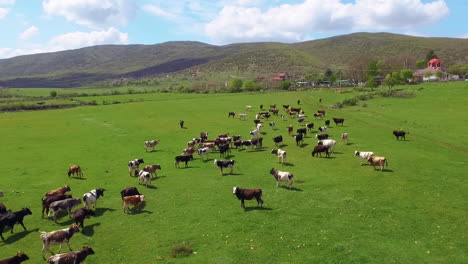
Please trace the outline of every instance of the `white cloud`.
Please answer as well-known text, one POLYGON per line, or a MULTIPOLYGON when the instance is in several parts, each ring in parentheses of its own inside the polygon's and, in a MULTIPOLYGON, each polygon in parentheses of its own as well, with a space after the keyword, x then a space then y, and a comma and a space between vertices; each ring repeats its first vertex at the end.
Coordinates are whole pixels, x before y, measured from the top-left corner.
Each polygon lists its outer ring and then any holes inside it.
POLYGON ((0 19, 4 18, 9 12, 10 9, 8 8, 0 8, 0 19))
POLYGON ((177 18, 177 15, 170 12, 164 10, 160 7, 155 5, 145 5, 142 9, 150 13, 159 17, 163 17, 169 19, 173 19, 177 18))
POLYGON ((316 32, 351 31, 368 30, 403 29, 410 29, 419 25, 434 23, 448 15, 449 10, 444 0, 438 0, 428 3, 424 3, 420 0, 357 0, 353 3, 346 3, 341 0, 306 0, 297 4, 285 4, 263 10, 256 7, 246 7, 239 4, 243 0, 238 0, 238 5, 225 6, 214 19, 205 25, 205 34, 216 43, 220 44, 236 42, 265 41, 275 41, 294 42, 304 40, 306 35, 316 32))
POLYGON ((55 46, 63 47, 63 49, 72 49, 84 47, 88 46, 108 44, 127 44, 129 40, 127 33, 123 33, 116 29, 112 27, 105 31, 79 32, 67 33, 53 38, 50 43, 55 46))
POLYGON ((462 38, 467 38, 468 40, 468 33, 465 34, 459 37, 462 38))
POLYGON ((429 36, 423 33, 422 33, 415 31, 409 30, 407 31, 406 31, 402 34, 418 37, 429 37, 429 36))
POLYGON ((13 5, 15 4, 15 0, 0 0, 0 5, 13 5))
POLYGON ((39 31, 39 29, 37 27, 33 26, 31 26, 19 35, 19 38, 22 40, 26 40, 36 35, 39 31))
POLYGON ((137 10, 136 3, 131 0, 44 0, 42 4, 45 12, 49 15, 56 15, 63 16, 68 20, 72 21, 78 24, 84 25, 93 28, 102 28, 115 25, 124 25, 135 16, 137 10))

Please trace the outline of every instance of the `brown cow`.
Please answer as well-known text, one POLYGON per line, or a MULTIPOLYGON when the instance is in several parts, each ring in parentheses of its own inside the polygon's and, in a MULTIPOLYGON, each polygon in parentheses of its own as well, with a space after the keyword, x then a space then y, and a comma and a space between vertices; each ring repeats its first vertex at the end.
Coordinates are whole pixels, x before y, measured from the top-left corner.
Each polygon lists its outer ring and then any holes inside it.
POLYGON ((72 174, 74 176, 76 175, 80 177, 81 179, 83 176, 83 174, 79 165, 73 165, 69 167, 68 176, 69 178, 72 174))
POLYGON ((46 261, 50 264, 83 264, 88 255, 94 254, 95 253, 92 249, 92 248, 88 246, 84 246, 82 251, 74 251, 62 254, 58 254, 50 257, 46 261))
POLYGON ((133 196, 127 196, 123 197, 123 207, 124 213, 127 212, 129 212, 129 208, 130 206, 134 206, 134 208, 139 208, 137 209, 141 210, 140 206, 144 201, 144 195, 135 195, 133 196))
POLYGON ((62 195, 66 193, 67 191, 71 191, 70 186, 66 185, 64 187, 58 188, 54 190, 52 190, 46 193, 45 195, 46 197, 53 196, 62 195))
POLYGON ((25 254, 19 251, 15 256, 1 260, 0 259, 0 264, 18 264, 29 259, 29 257, 25 254))
POLYGON ((366 160, 374 167, 374 171, 376 169, 375 166, 381 166, 381 171, 383 171, 385 164, 388 168, 388 163, 386 158, 385 157, 371 156, 366 160))
POLYGON ((161 166, 159 165, 146 165, 143 169, 143 171, 149 172, 151 176, 153 173, 155 178, 156 177, 157 177, 156 171, 157 169, 161 170, 161 166))
POLYGON ((59 250, 58 252, 60 253, 62 249, 62 244, 66 242, 68 246, 71 251, 72 249, 70 245, 70 239, 72 238, 73 234, 79 232, 79 228, 76 224, 72 224, 69 228, 67 228, 50 232, 41 232, 40 237, 43 243, 42 255, 44 259, 45 259, 44 255, 45 251, 49 251, 51 254, 55 254, 49 248, 51 244, 60 244, 59 250))

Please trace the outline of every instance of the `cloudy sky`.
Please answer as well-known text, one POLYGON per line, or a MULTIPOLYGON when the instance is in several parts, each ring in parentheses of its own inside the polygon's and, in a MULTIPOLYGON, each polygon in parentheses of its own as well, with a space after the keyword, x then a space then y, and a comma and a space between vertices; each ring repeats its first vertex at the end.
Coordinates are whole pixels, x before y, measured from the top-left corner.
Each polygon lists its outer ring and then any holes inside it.
POLYGON ((69 49, 104 44, 154 44, 169 41, 192 40, 218 45, 243 42, 273 41, 291 43, 356 32, 391 32, 418 36, 468 38, 468 29, 466 25, 468 10, 468 0, 33 0, 0 0, 0 58, 7 58, 20 55, 69 49))

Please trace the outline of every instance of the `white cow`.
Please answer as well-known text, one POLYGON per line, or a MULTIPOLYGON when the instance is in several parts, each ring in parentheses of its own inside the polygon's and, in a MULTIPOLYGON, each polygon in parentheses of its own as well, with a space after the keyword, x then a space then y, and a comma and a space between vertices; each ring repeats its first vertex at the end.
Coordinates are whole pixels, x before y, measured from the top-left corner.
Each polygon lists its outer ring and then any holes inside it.
POLYGON ((239 119, 244 120, 245 120, 248 115, 244 113, 240 113, 239 115, 239 119))
POLYGON ((159 145, 159 140, 151 140, 149 141, 145 141, 144 146, 145 144, 145 150, 148 151, 148 148, 152 148, 153 152, 155 147, 158 143, 159 145))
POLYGON ((334 149, 335 144, 336 146, 336 141, 332 139, 326 139, 322 140, 319 140, 318 143, 320 145, 328 146, 331 153, 333 153, 334 149))
POLYGON ((260 132, 258 129, 256 129, 252 131, 251 130, 249 134, 254 138, 258 137, 258 136, 260 132))
POLYGON ((362 161, 364 160, 366 162, 370 157, 374 156, 374 152, 369 152, 355 151, 355 156, 357 156, 361 159, 361 165, 364 164, 362 161))
POLYGON ((99 188, 86 193, 83 195, 84 207, 90 209, 92 205, 95 209, 97 200, 99 197, 104 196, 104 193, 105 189, 101 188, 99 188))
POLYGON ((151 174, 149 172, 142 170, 138 171, 137 169, 136 173, 139 181, 139 184, 142 184, 146 186, 147 188, 148 184, 151 184, 151 174))
POLYGON ((277 155, 278 161, 279 162, 282 164, 286 163, 287 161, 287 152, 283 150, 279 149, 273 149, 271 153, 277 155))
POLYGON ((289 172, 282 171, 276 170, 273 167, 270 171, 270 174, 274 176, 274 177, 277 182, 277 186, 278 188, 279 184, 280 181, 284 181, 288 183, 289 190, 290 189, 293 182, 293 174, 289 172))
POLYGON ((251 105, 247 105, 245 108, 246 110, 251 111, 252 110, 252 106, 251 105))

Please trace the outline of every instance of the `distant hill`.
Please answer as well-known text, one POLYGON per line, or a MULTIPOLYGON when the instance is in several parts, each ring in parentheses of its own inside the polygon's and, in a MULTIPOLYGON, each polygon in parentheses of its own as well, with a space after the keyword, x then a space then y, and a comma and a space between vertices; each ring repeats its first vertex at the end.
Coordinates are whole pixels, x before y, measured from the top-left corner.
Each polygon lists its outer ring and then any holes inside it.
POLYGON ((352 60, 361 56, 368 56, 376 59, 403 54, 409 54, 423 60, 428 49, 434 49, 436 53, 444 62, 468 64, 468 39, 442 38, 427 38, 385 33, 355 33, 294 44, 274 43, 253 43, 216 46, 198 42, 170 42, 154 45, 106 45, 49 53, 29 55, 0 60, 0 86, 11 87, 74 87, 110 79, 125 78, 137 79, 164 74, 186 74, 194 69, 212 74, 225 74, 232 73, 256 75, 276 73, 285 71, 295 73, 305 73, 334 66, 343 68, 352 60))

